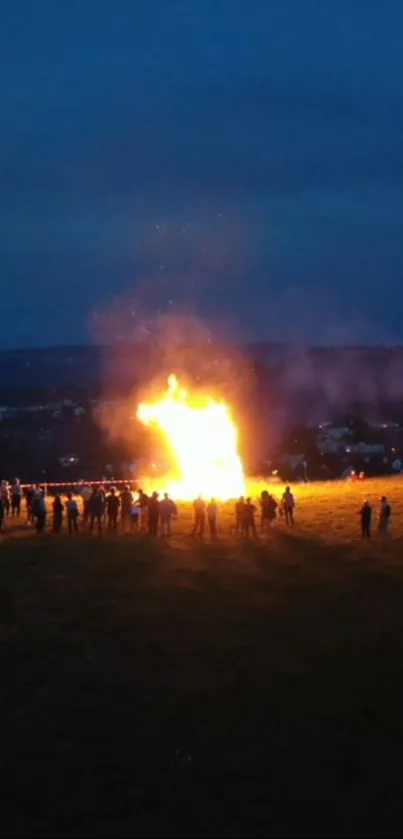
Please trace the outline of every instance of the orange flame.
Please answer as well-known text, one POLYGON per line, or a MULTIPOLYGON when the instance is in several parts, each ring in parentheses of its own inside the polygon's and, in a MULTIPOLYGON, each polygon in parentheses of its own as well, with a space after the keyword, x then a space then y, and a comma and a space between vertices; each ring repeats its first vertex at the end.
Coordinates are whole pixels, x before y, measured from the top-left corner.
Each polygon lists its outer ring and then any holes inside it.
POLYGON ((242 464, 237 449, 237 429, 231 417, 228 406, 222 401, 218 402, 208 397, 194 399, 181 387, 176 375, 170 375, 168 381, 168 390, 160 400, 150 404, 144 403, 139 406, 136 417, 144 424, 157 426, 164 434, 176 458, 177 478, 169 483, 166 488, 174 497, 185 500, 190 500, 201 494, 206 497, 214 497, 221 500, 227 500, 243 494, 245 488, 242 464))

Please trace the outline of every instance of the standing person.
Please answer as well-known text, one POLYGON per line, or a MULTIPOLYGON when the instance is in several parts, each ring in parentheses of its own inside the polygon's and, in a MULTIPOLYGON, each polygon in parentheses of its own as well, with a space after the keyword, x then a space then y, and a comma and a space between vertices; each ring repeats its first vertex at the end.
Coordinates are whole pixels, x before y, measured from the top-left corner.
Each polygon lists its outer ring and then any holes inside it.
POLYGON ((131 515, 131 528, 132 532, 137 532, 141 523, 141 510, 140 501, 138 497, 137 499, 132 502, 131 515))
POLYGON ((160 512, 160 503, 158 499, 158 492, 153 492, 151 497, 148 503, 148 532, 150 536, 157 536, 158 532, 158 528, 160 512))
POLYGON ((260 497, 260 507, 261 517, 260 528, 262 533, 265 527, 265 524, 268 518, 267 511, 267 500, 269 495, 267 490, 262 490, 260 497))
POLYGON ((15 478, 12 484, 11 493, 11 506, 12 516, 20 516, 21 508, 22 493, 22 489, 20 481, 18 478, 15 478))
POLYGON ((106 501, 106 505, 108 520, 108 530, 117 530, 117 522, 120 503, 119 497, 116 495, 116 491, 114 487, 112 487, 110 493, 107 497, 106 501))
POLYGON ((173 517, 177 515, 177 509, 175 504, 173 500, 169 498, 168 493, 165 493, 160 505, 161 531, 161 535, 171 536, 171 521, 173 517))
POLYGON ((0 532, 4 531, 3 530, 3 527, 5 515, 4 503, 2 498, 0 494, 0 532))
POLYGON ((261 529, 262 533, 265 529, 266 524, 272 529, 276 516, 276 512, 278 505, 276 501, 272 495, 266 490, 263 490, 261 494, 260 502, 261 512, 261 529))
POLYGON ((287 486, 284 493, 282 497, 282 503, 286 522, 287 526, 293 526, 295 522, 294 517, 295 501, 294 496, 289 486, 287 486))
POLYGON ((39 495, 36 499, 35 513, 36 517, 36 529, 38 534, 41 534, 45 531, 47 514, 47 508, 45 494, 43 490, 41 490, 39 495))
POLYGON ((102 521, 104 513, 104 503, 102 497, 96 486, 94 487, 89 501, 89 529, 91 534, 93 531, 95 521, 97 525, 98 534, 101 535, 102 531, 102 521))
POLYGON ((77 502, 73 497, 72 493, 70 491, 67 495, 67 516, 68 530, 70 534, 74 533, 78 533, 78 520, 79 512, 77 502))
POLYGON ((271 529, 274 526, 277 516, 278 503, 273 495, 269 494, 268 509, 268 517, 271 529))
POLYGON ((372 508, 368 500, 367 500, 360 509, 359 513, 361 521, 361 534, 363 539, 370 539, 371 537, 372 508))
POLYGON ((39 484, 35 484, 33 488, 33 499, 39 499, 41 495, 42 491, 41 487, 39 484))
POLYGON ((205 528, 206 518, 206 503, 200 494, 197 499, 193 502, 194 512, 194 525, 192 533, 193 536, 198 535, 203 538, 205 528))
POLYGON ((31 504, 32 524, 33 525, 37 526, 37 516, 40 505, 41 495, 42 497, 42 491, 40 486, 37 483, 33 488, 32 500, 31 504))
POLYGON ((242 530, 243 535, 249 536, 251 530, 253 536, 256 538, 256 527, 255 520, 256 508, 253 504, 251 498, 247 498, 246 502, 243 509, 242 530))
POLYGON ((3 501, 5 518, 9 515, 11 503, 10 498, 9 486, 8 481, 4 480, 1 482, 0 493, 1 497, 3 501))
POLYGON ((278 504, 274 497, 269 493, 267 491, 263 491, 261 497, 261 529, 263 533, 266 524, 268 524, 269 528, 272 528, 276 519, 277 511, 278 504))
POLYGON ((32 502, 31 506, 32 522, 34 524, 36 524, 37 515, 39 507, 40 492, 35 488, 33 492, 32 502))
POLYGON ((81 494, 83 501, 83 521, 84 525, 87 525, 89 518, 89 501, 91 497, 91 490, 90 486, 86 485, 81 488, 81 494))
POLYGON ((212 498, 207 506, 207 518, 210 535, 214 538, 217 534, 217 521, 218 509, 217 504, 214 498, 212 498))
POLYGON ((105 524, 106 522, 107 509, 106 502, 106 492, 105 488, 102 484, 98 489, 98 493, 101 500, 103 513, 102 511, 102 523, 105 524))
POLYGON ((237 534, 242 530, 243 514, 244 509, 245 505, 245 501, 243 496, 241 496, 235 505, 235 527, 237 534))
POLYGON ((379 512, 378 527, 378 532, 383 535, 386 535, 388 532, 389 523, 391 515, 391 508, 385 496, 381 496, 381 503, 379 512))
POLYGON ((143 531, 147 530, 148 526, 148 512, 149 498, 147 494, 141 489, 139 489, 140 518, 140 522, 141 530, 143 531))
POLYGON ((129 531, 131 528, 131 523, 132 509, 133 499, 132 494, 128 485, 124 487, 124 488, 120 495, 121 516, 122 530, 125 531, 129 531))
POLYGON ((25 495, 26 504, 27 522, 28 526, 31 526, 32 522, 32 506, 34 495, 34 489, 31 485, 26 488, 25 495))
POLYGON ((56 534, 60 534, 62 527, 62 522, 64 505, 63 504, 60 495, 56 495, 53 502, 52 506, 53 510, 53 532, 56 534))

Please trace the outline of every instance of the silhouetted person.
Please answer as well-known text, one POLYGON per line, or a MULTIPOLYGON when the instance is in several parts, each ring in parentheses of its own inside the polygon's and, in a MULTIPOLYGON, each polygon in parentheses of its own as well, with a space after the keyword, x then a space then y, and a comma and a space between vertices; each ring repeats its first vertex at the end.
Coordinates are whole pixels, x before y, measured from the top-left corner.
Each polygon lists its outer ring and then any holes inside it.
POLYGON ((370 539, 371 535, 372 508, 368 501, 365 501, 360 511, 361 527, 361 533, 363 539, 370 539))
POLYGON ((235 505, 235 526, 236 532, 240 532, 242 529, 243 516, 243 512, 245 504, 244 496, 241 496, 235 505))
POLYGON ((104 486, 102 484, 99 488, 99 494, 101 498, 103 507, 103 512, 102 521, 104 525, 106 523, 107 513, 107 508, 106 504, 107 492, 104 486))
POLYGON ((165 493, 163 498, 160 503, 161 532, 162 536, 163 535, 171 536, 171 522, 173 517, 177 515, 177 509, 175 504, 171 498, 170 500, 168 493, 165 493))
POLYGON ((271 494, 270 495, 266 489, 261 494, 261 498, 260 502, 261 506, 261 528, 262 532, 265 528, 266 523, 271 527, 273 526, 273 523, 276 518, 277 503, 271 494))
POLYGON ((2 532, 4 523, 5 513, 4 502, 1 496, 0 497, 0 532, 2 532))
POLYGON ((115 488, 112 488, 106 500, 106 505, 108 520, 108 530, 117 530, 117 523, 119 508, 120 501, 116 494, 115 488))
POLYGON ((147 530, 148 526, 148 512, 149 498, 147 494, 141 489, 139 489, 140 518, 140 522, 141 530, 143 531, 147 530))
POLYGON ((391 512, 391 508, 385 496, 381 496, 381 503, 379 512, 378 527, 378 532, 383 535, 387 535, 390 520, 391 512))
POLYGON ((210 535, 214 537, 217 535, 217 516, 218 512, 217 503, 213 497, 207 506, 207 518, 210 535))
POLYGON ((85 526, 89 522, 89 501, 91 497, 92 492, 90 486, 83 486, 81 489, 81 494, 83 501, 83 522, 85 526))
POLYGON ((104 502, 102 496, 96 487, 94 487, 89 502, 89 529, 91 534, 93 531, 95 521, 97 524, 98 534, 101 535, 102 531, 102 521, 104 513, 104 502))
POLYGON ((44 532, 46 526, 47 510, 45 495, 42 490, 40 494, 36 501, 36 510, 35 514, 36 518, 36 525, 37 533, 40 534, 44 532))
POLYGON ((3 503, 5 516, 9 515, 11 503, 10 498, 10 494, 8 482, 3 480, 0 487, 0 493, 3 503))
POLYGON ((243 508, 242 523, 242 533, 247 536, 249 536, 251 530, 253 536, 256 537, 256 531, 255 518, 256 508, 253 504, 251 498, 248 498, 243 508))
POLYGON ((294 518, 295 500, 292 492, 289 486, 287 486, 284 493, 282 498, 282 502, 285 519, 287 526, 293 526, 295 522, 294 523, 294 518))
POLYGON ((154 491, 148 503, 148 532, 150 536, 157 536, 158 532, 159 519, 160 513, 160 503, 158 499, 158 493, 154 491))
POLYGON ((61 499, 60 495, 56 495, 53 502, 52 506, 53 510, 53 532, 58 535, 61 531, 62 527, 63 512, 64 506, 61 499))
POLYGON ((200 495, 193 503, 194 511, 194 525, 192 533, 193 536, 198 535, 202 537, 204 533, 206 521, 206 503, 200 495))
POLYGON ((28 525, 32 525, 32 506, 34 495, 34 488, 31 486, 26 488, 25 495, 26 505, 27 519, 28 525))
POLYGON ((133 500, 132 494, 129 486, 125 486, 123 490, 120 495, 121 517, 122 529, 129 531, 131 528, 132 506, 133 500))
POLYGON ((17 477, 13 482, 11 490, 11 506, 12 516, 20 516, 22 495, 22 489, 20 481, 17 477))
POLYGON ((78 520, 79 512, 77 503, 70 491, 67 495, 67 516, 68 530, 70 534, 78 532, 78 520))
POLYGON ((277 517, 277 512, 278 504, 274 497, 270 493, 269 495, 267 505, 267 509, 268 519, 271 527, 272 527, 277 517))
POLYGON ((139 527, 141 513, 140 502, 138 498, 132 502, 131 513, 131 528, 132 532, 137 532, 139 527))

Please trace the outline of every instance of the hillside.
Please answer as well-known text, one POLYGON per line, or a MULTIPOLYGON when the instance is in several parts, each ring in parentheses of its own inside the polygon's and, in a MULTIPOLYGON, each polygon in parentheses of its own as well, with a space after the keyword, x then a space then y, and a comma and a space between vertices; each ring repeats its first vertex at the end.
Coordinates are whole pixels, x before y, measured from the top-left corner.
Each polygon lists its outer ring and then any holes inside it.
MULTIPOLYGON (((215 345, 207 342, 203 345, 122 344, 111 347, 62 347, 4 352, 0 353, 0 471, 5 475, 19 474, 24 480, 36 480, 39 473, 55 480, 62 479, 58 458, 76 454, 80 461, 79 471, 70 478, 103 474, 105 465, 112 463, 114 473, 121 474, 121 464, 144 454, 133 442, 130 416, 139 392, 157 377, 159 381, 174 370, 198 386, 214 387, 232 405, 241 433, 243 455, 249 469, 259 469, 263 460, 270 456, 285 432, 311 424, 332 420, 347 412, 360 420, 403 423, 403 348, 301 348, 275 344, 215 345)), ((343 472, 336 466, 335 475, 343 472)))

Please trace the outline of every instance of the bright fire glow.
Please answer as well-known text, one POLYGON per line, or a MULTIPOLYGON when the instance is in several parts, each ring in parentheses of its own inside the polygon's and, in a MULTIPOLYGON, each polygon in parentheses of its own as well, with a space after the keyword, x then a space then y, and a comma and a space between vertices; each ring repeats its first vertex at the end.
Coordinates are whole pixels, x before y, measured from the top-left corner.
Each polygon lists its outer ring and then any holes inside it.
POLYGON ((162 431, 173 453, 176 463, 177 473, 174 480, 169 482, 166 488, 176 499, 191 500, 201 493, 205 498, 214 497, 223 501, 243 495, 245 488, 242 464, 237 449, 237 431, 228 407, 224 402, 217 402, 210 398, 193 398, 181 388, 176 375, 171 375, 168 380, 168 390, 160 400, 150 404, 144 403, 138 407, 137 418, 145 425, 153 425, 162 431))

